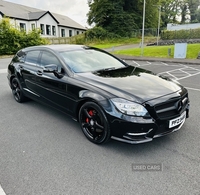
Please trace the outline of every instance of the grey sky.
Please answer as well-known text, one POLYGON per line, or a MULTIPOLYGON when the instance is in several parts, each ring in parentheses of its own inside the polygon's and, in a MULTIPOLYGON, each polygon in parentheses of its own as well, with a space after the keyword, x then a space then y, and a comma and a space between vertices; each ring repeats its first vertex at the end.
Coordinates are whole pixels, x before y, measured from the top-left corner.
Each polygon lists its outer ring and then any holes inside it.
POLYGON ((50 0, 46 1, 36 0, 5 0, 7 1, 24 5, 40 9, 49 11, 60 14, 65 15, 69 17, 74 20, 80 24, 84 26, 88 26, 86 20, 87 22, 87 18, 86 14, 87 14, 89 10, 87 2, 89 0, 50 0))

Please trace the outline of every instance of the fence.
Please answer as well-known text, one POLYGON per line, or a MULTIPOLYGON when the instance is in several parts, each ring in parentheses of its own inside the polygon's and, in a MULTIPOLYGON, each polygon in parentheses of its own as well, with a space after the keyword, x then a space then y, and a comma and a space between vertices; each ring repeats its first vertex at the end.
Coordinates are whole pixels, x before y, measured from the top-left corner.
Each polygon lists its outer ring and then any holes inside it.
POLYGON ((71 43, 71 37, 60 37, 62 38, 58 37, 60 38, 47 38, 51 45, 52 44, 67 44, 71 43))
MULTIPOLYGON (((158 29, 154 28, 147 28, 149 29, 144 29, 144 36, 150 36, 157 37, 158 33, 158 29)), ((135 37, 142 36, 142 29, 134 29, 133 32, 132 36, 135 37)), ((161 28, 159 33, 161 33, 164 29, 161 28)))

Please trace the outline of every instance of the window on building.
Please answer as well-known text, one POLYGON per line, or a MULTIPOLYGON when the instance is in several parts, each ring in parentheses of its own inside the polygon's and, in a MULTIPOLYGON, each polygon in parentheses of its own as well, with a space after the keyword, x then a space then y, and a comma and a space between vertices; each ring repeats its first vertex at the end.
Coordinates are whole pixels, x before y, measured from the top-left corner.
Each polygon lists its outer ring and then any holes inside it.
POLYGON ((20 23, 20 30, 25 31, 26 31, 26 24, 24 23, 20 23))
POLYGON ((79 35, 79 31, 77 31, 77 35, 79 35))
POLYGON ((72 35, 72 30, 69 30, 69 37, 73 36, 72 35))
POLYGON ((44 24, 40 24, 41 34, 45 35, 43 34, 45 34, 44 24))
POLYGON ((46 25, 46 33, 47 35, 51 35, 51 26, 50 25, 46 25))
POLYGON ((65 37, 65 29, 61 29, 61 37, 65 37))
POLYGON ((56 27, 54 26, 52 26, 52 33, 55 37, 56 33, 56 27))
POLYGON ((32 30, 35 30, 35 24, 33 22, 31 25, 32 30))

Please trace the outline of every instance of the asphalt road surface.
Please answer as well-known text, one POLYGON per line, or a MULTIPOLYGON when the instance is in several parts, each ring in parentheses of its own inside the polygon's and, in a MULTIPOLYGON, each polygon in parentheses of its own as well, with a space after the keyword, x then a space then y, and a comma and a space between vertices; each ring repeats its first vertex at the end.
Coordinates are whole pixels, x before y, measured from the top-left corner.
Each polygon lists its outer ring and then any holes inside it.
POLYGON ((200 195, 200 154, 199 156, 200 148, 200 111, 199 107, 200 93, 200 66, 191 65, 172 64, 128 61, 128 63, 160 73, 172 77, 187 87, 189 92, 191 104, 190 117, 179 131, 164 137, 155 139, 153 142, 137 145, 131 145, 118 142, 113 140, 107 144, 102 146, 95 145, 89 142, 84 136, 80 129, 79 124, 75 122, 63 114, 53 109, 33 101, 22 104, 17 103, 13 98, 7 80, 6 69, 10 59, 1 59, 0 62, 0 195, 95 195, 129 195, 133 194, 142 195, 200 195), (149 169, 141 171, 134 169, 136 164, 142 164, 146 166, 154 164, 159 164, 162 169, 158 171, 157 169, 149 169))

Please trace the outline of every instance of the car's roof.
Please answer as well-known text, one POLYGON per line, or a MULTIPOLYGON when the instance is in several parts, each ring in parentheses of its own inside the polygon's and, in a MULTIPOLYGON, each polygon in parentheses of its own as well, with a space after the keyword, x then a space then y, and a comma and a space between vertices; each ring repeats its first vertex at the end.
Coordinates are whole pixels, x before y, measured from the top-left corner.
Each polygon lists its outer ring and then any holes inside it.
POLYGON ((34 46, 25 48, 25 50, 40 49, 48 49, 56 51, 67 51, 74 50, 78 50, 86 48, 90 48, 88 47, 83 45, 67 44, 61 44, 57 45, 48 45, 34 46))

